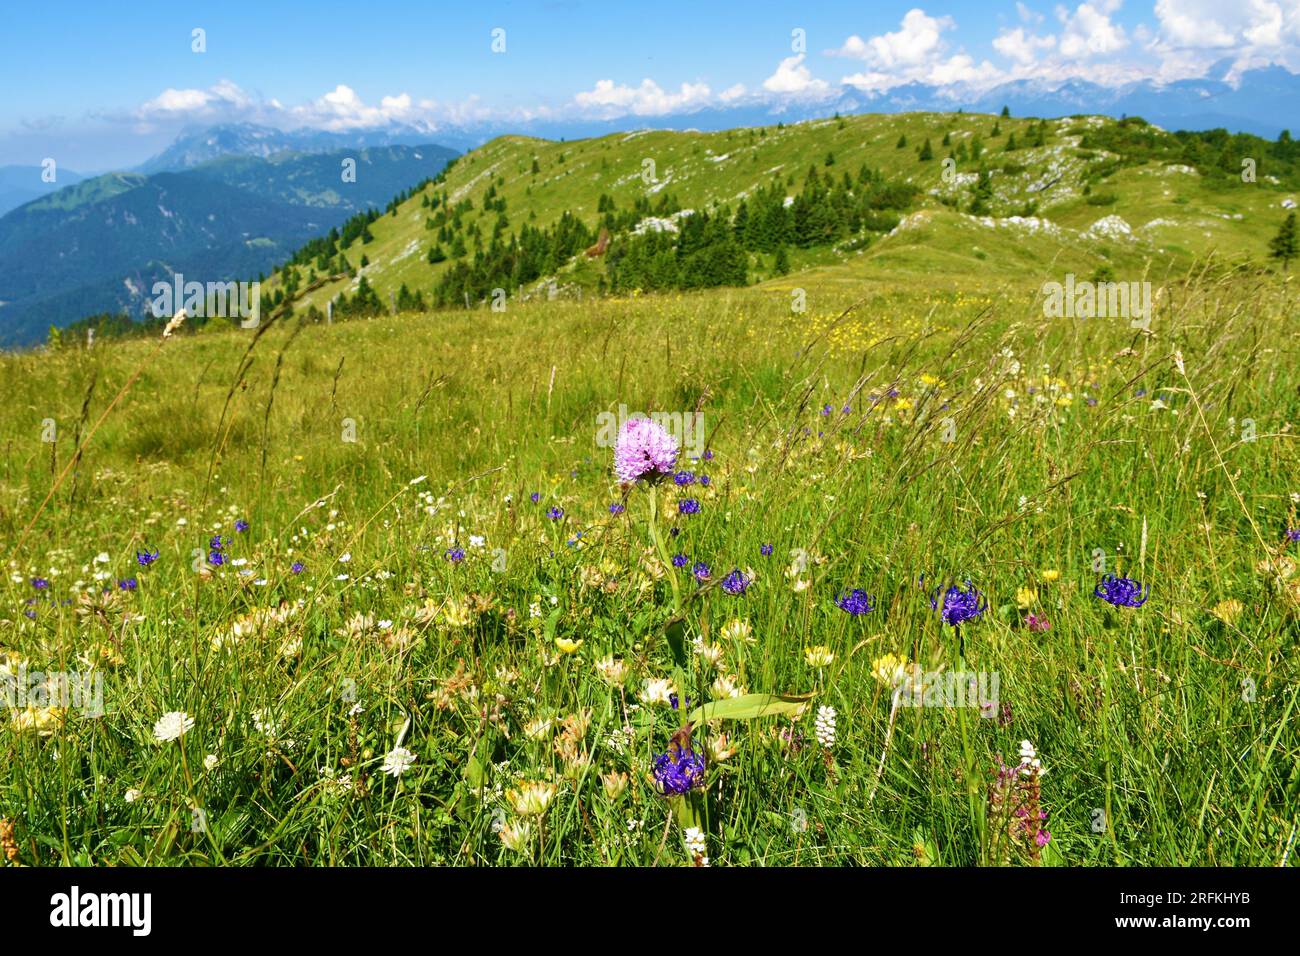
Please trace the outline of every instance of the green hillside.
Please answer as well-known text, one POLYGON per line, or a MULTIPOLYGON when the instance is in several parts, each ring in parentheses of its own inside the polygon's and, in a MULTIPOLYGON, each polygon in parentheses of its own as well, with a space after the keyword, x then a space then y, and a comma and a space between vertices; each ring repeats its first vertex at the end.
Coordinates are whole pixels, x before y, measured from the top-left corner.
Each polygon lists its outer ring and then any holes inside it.
MULTIPOLYGON (((474 232, 486 246, 504 210, 506 237, 525 225, 545 229, 570 213, 595 234, 603 221, 602 196, 620 213, 672 199, 678 225, 685 210, 734 213, 741 202, 774 183, 795 197, 810 169, 833 180, 856 179, 863 167, 918 190, 894 229, 864 228, 833 243, 786 250, 789 271, 842 266, 845 282, 939 271, 990 280, 1002 275, 1089 273, 1105 265, 1126 272, 1177 271, 1211 251, 1230 260, 1262 259, 1296 189, 1293 160, 1259 157, 1255 183, 1245 183, 1201 140, 1192 148, 1172 134, 1100 117, 1077 117, 1045 122, 971 114, 905 114, 861 116, 717 133, 645 131, 572 142, 552 142, 516 136, 502 137, 459 159, 446 176, 367 226, 372 239, 341 251, 352 274, 320 284, 319 277, 344 271, 312 262, 296 269, 294 311, 320 309, 341 293, 355 295, 363 275, 386 309, 402 287, 429 300, 433 287, 457 261, 435 227, 439 197, 454 209, 467 262, 474 257, 474 232), (987 202, 971 216, 982 169, 988 171, 987 202), (431 264, 428 252, 437 245, 446 258, 431 264), (928 141, 932 159, 918 158, 928 141), (1204 169, 1184 161, 1194 153, 1204 169)), ((607 274, 606 262, 577 254, 530 283, 506 283, 510 299, 546 294, 577 295, 579 287, 594 289, 607 274)), ((778 280, 775 255, 748 251, 748 281, 778 280)), ((284 290, 284 276, 276 275, 263 291, 284 290)), ((1257 142, 1251 152, 1271 146, 1257 142)))

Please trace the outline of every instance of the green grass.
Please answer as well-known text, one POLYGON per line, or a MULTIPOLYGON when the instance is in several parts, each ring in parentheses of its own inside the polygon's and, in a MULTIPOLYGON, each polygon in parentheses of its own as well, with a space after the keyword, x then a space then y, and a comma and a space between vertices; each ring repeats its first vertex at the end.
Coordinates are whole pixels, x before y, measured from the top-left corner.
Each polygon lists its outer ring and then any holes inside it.
MULTIPOLYGON (((1297 519, 1297 332, 1294 295, 1279 275, 1171 277, 1148 335, 1119 320, 1044 320, 1038 288, 1057 252, 992 230, 959 241, 954 213, 936 209, 932 236, 880 249, 871 268, 826 264, 758 287, 699 295, 549 302, 298 328, 290 318, 253 333, 235 330, 0 358, 0 535, 5 563, 0 630, 6 668, 103 673, 105 716, 40 712, 46 734, 9 720, 1 729, 0 816, 14 823, 14 857, 24 864, 688 864, 677 816, 646 774, 684 718, 665 705, 636 705, 645 680, 674 677, 693 705, 719 697, 718 675, 753 694, 815 694, 806 713, 696 727, 698 748, 724 733, 735 755, 708 763, 706 794, 695 802, 713 865, 1000 863, 1005 828, 986 814, 997 754, 1014 764, 1022 739, 1037 747, 1051 839, 1040 862, 1076 865, 1277 865, 1297 823, 1297 580, 1257 568, 1280 553, 1297 519), (654 550, 646 488, 621 499, 596 417, 623 404, 637 411, 702 412, 712 460, 689 466, 711 477, 707 488, 658 487, 656 531, 668 550, 712 565, 714 587, 667 567, 654 550), (999 716, 957 707, 902 708, 890 732, 890 690, 872 674, 877 659, 897 654, 927 670, 961 670, 958 634, 938 621, 917 581, 969 578, 989 599, 984 617, 963 627, 966 670, 998 673, 999 716), (515 851, 493 829, 521 826, 508 794, 527 780, 553 784, 556 796, 515 851), (1113 609, 1092 597, 1098 549, 1106 565, 1150 586, 1145 607, 1113 609), (195 720, 181 741, 155 742, 154 721, 178 709, 195 720), (875 612, 851 618, 832 599, 855 586, 876 595, 875 612), (814 738, 820 706, 837 711, 837 738, 828 752, 814 738), (594 665, 609 655, 628 665, 626 689, 611 689, 594 665), (750 591, 733 598, 715 585, 733 567, 753 570, 750 591), (399 740, 417 759, 398 779, 379 769, 399 740), (217 533, 242 565, 206 566, 207 538, 217 533), (1026 588, 1051 630, 1029 631, 1016 593, 1026 588), (809 667, 804 651, 822 644, 835 654, 828 667, 809 667), (627 791, 611 799, 599 775, 627 773, 627 791), (700 514, 679 519, 673 501, 690 494, 700 514), (1209 610, 1231 598, 1242 610, 1219 621, 1209 610), (690 648, 696 636, 721 655, 716 665, 690 648), (146 570, 133 557, 146 546, 161 556, 146 570), (58 441, 42 443, 43 420, 54 419, 58 441), (806 291, 807 312, 791 313, 795 289, 806 291)), ((508 143, 496 163, 565 151, 568 168, 599 162, 600 145, 508 143)), ((893 150, 893 120, 873 148, 893 150)))

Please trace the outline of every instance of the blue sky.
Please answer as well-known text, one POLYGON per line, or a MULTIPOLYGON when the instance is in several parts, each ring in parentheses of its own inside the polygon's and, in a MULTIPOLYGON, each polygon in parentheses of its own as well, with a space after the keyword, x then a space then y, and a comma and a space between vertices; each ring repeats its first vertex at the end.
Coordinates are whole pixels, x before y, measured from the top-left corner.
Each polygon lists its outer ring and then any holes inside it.
POLYGON ((986 88, 1011 79, 1080 77, 1115 84, 1143 78, 1170 80, 1203 75, 1209 64, 1227 61, 1242 69, 1274 62, 1300 72, 1300 0, 1092 0, 1088 3, 988 2, 668 2, 654 5, 576 0, 526 3, 342 2, 106 3, 71 2, 6 4, 0 38, 0 163, 36 164, 54 154, 69 168, 100 169, 137 162, 164 146, 183 126, 233 120, 339 129, 403 122, 437 126, 492 117, 650 116, 745 100, 830 97, 845 86, 882 91, 909 81, 986 88), (193 29, 204 30, 206 52, 192 51, 193 29), (504 30, 504 52, 493 53, 493 30, 504 30))

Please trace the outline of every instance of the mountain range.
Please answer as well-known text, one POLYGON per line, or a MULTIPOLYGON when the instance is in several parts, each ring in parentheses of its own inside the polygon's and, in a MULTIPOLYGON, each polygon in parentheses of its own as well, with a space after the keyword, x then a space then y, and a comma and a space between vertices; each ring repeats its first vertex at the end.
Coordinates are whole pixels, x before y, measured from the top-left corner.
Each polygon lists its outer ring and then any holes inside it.
POLYGON ((308 239, 325 232, 359 211, 380 205, 440 171, 457 152, 438 145, 397 145, 314 153, 273 151, 264 156, 215 152, 206 161, 195 149, 182 147, 164 171, 112 173, 86 179, 29 202, 0 217, 0 346, 28 345, 43 339, 49 327, 65 325, 92 313, 123 310, 140 315, 154 282, 181 274, 205 282, 251 278, 271 268, 308 239), (345 176, 348 161, 355 163, 355 177, 345 176))

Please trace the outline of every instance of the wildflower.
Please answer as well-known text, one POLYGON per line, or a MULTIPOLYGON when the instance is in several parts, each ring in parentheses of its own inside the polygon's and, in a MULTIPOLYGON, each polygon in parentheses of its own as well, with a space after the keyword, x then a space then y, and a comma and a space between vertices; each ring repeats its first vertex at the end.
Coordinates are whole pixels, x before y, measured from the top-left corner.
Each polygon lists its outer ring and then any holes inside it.
POLYGON ((965 590, 953 584, 944 593, 942 588, 936 589, 930 598, 931 609, 939 611, 944 622, 955 627, 967 621, 979 618, 987 608, 987 601, 978 589, 967 580, 965 590), (943 592, 942 602, 939 596, 943 592))
POLYGON ((712 684, 710 689, 716 698, 732 698, 741 696, 743 692, 741 688, 729 677, 725 675, 719 675, 712 684))
POLYGON ((291 566, 290 570, 294 574, 300 574, 304 569, 303 563, 299 561, 295 561, 291 566))
POLYGON ((219 758, 214 754, 207 754, 203 761, 203 766, 206 771, 210 772, 217 768, 219 764, 219 758))
POLYGON ((155 724, 153 730, 155 739, 159 742, 168 742, 179 738, 194 727, 194 719, 182 711, 165 713, 155 724))
POLYGON ((675 568, 680 568, 689 563, 689 558, 684 554, 679 553, 672 558, 672 563, 675 568))
POLYGON ((31 579, 31 583, 32 587, 37 590, 44 590, 48 589, 50 583, 48 579, 39 577, 31 579))
POLYGON ((541 816, 546 812, 556 793, 555 785, 544 782, 522 782, 519 787, 508 792, 507 797, 516 813, 522 816, 541 816))
POLYGON ((1124 577, 1117 577, 1112 574, 1106 574, 1094 590, 1094 596, 1116 607, 1122 606, 1134 608, 1140 608, 1148 599, 1148 591, 1137 581, 1124 577))
POLYGON ((679 486, 687 486, 694 483, 696 479, 695 475, 691 472, 687 470, 682 470, 677 472, 673 475, 674 483, 679 486))
POLYGON ((709 757, 712 762, 719 763, 725 762, 736 754, 737 749, 732 740, 725 734, 720 734, 709 739, 708 744, 709 757))
POLYGON ((557 637, 555 640, 556 647, 564 654, 573 654, 582 646, 583 640, 576 641, 566 637, 557 637))
POLYGON ((739 620, 734 618, 723 625, 722 635, 728 640, 737 641, 749 641, 754 639, 754 629, 747 620, 739 620))
POLYGON ((629 775, 623 772, 611 772, 605 774, 601 774, 600 778, 605 795, 609 800, 614 801, 618 800, 626 790, 629 782, 629 775))
POLYGON ((629 669, 626 663, 620 659, 615 659, 610 655, 596 662, 595 667, 601 679, 612 686, 619 687, 624 685, 629 675, 629 669))
POLYGON ((162 335, 164 340, 170 337, 183 323, 187 314, 185 310, 181 309, 171 318, 165 326, 162 335))
POLYGON ((707 848, 706 839, 701 829, 697 827, 689 827, 684 830, 683 837, 686 849, 695 866, 708 866, 707 848))
POLYGON ((540 501, 540 493, 536 492, 530 493, 530 500, 535 504, 540 501))
POLYGON ((805 649, 805 660, 809 667, 822 668, 829 666, 832 662, 834 658, 833 652, 825 645, 817 645, 805 649))
POLYGON ((1288 529, 1285 534, 1288 541, 1293 543, 1296 542, 1300 542, 1300 529, 1288 529))
POLYGON ((464 560, 465 556, 464 550, 459 547, 452 547, 446 551, 445 556, 448 561, 454 563, 458 563, 464 560))
POLYGON ((1042 580, 1047 583, 1052 583, 1056 581, 1060 578, 1060 571, 1056 569, 1044 569, 1041 573, 1042 580))
POLYGON ((1032 588, 1021 588, 1016 591, 1015 598, 1017 606, 1022 610, 1026 610, 1037 602, 1037 592, 1032 588))
POLYGON ((137 579, 133 577, 125 579, 119 579, 117 583, 120 590, 130 591, 134 591, 137 589, 138 583, 137 579))
POLYGON ((142 792, 138 789, 134 788, 128 788, 124 794, 124 801, 129 804, 134 802, 142 796, 142 792))
POLYGON ((772 544, 763 544, 760 548, 760 554, 765 557, 772 556, 774 549, 772 544))
POLYGON ((243 533, 248 531, 249 527, 249 523, 243 519, 238 519, 234 525, 234 530, 238 533, 243 533))
POLYGON ((147 548, 145 551, 136 551, 136 559, 138 564, 142 567, 148 567, 158 559, 159 555, 159 551, 155 549, 151 553, 147 548))
POLYGON ((721 587, 724 592, 730 595, 735 596, 744 595, 752 580, 738 569, 734 569, 721 581, 721 587))
POLYGON ((697 580, 701 582, 707 581, 711 575, 711 570, 708 564, 702 562, 698 562, 692 566, 692 573, 697 580))
POLYGON ((834 707, 824 705, 819 707, 815 723, 815 737, 824 749, 830 750, 834 747, 836 731, 836 712, 834 707))
POLYGON ((562 518, 564 514, 563 509, 553 506, 547 512, 547 517, 552 520, 556 521, 562 518))
POLYGON ((1213 616, 1225 624, 1230 625, 1234 624, 1244 610, 1242 602, 1236 599, 1225 599, 1214 606, 1210 612, 1213 616))
POLYGON ((668 796, 685 794, 695 789, 702 789, 704 784, 705 764, 704 758, 693 751, 688 742, 683 745, 673 744, 667 752, 654 756, 652 763, 652 770, 654 778, 662 794, 668 796))
POLYGON ((640 697, 642 702, 648 704, 669 704, 672 697, 671 684, 669 680, 662 678, 654 678, 645 680, 640 697))
POLYGON ((1049 620, 1044 616, 1039 616, 1031 612, 1027 616, 1026 621, 1026 625, 1030 631, 1037 632, 1045 632, 1050 630, 1051 626, 1049 620))
POLYGON ((679 501, 678 506, 679 514, 688 516, 698 514, 700 510, 698 499, 688 498, 679 501))
POLYGON ((381 768, 382 772, 395 778, 400 777, 416 760, 416 756, 407 748, 399 746, 385 754, 381 768))
POLYGON ((503 824, 498 830, 498 835, 504 845, 509 849, 515 852, 524 852, 531 839, 532 830, 531 825, 528 821, 518 821, 511 824, 503 824))
POLYGON ((609 509, 610 514, 615 516, 624 513, 625 509, 623 504, 617 502, 610 504, 609 509))
POLYGON ((907 660, 900 656, 892 653, 888 653, 874 660, 872 667, 872 672, 877 681, 887 687, 893 688, 902 683, 907 674, 907 660))
POLYGON ((673 472, 679 452, 676 439, 658 424, 648 419, 634 418, 625 422, 615 445, 615 472, 622 483, 630 484, 643 479, 654 482, 673 472))
POLYGON ((874 598, 862 589, 855 589, 850 592, 841 593, 835 600, 836 605, 852 616, 859 616, 875 610, 874 598))

